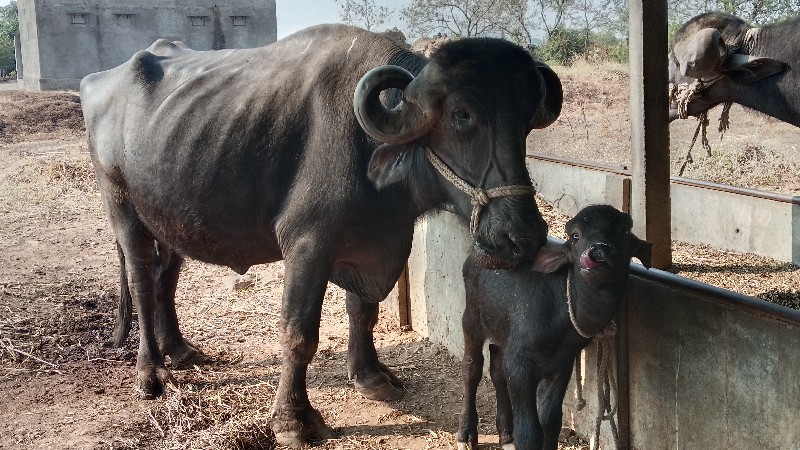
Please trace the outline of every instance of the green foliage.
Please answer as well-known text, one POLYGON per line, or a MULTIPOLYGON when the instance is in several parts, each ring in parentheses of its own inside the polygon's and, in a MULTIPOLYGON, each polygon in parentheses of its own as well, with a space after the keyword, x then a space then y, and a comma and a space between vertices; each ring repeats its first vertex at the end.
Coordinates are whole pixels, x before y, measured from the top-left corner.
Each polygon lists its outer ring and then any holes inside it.
POLYGON ((0 34, 1 34, 13 40, 14 35, 18 32, 18 10, 16 1, 11 1, 8 5, 0 6, 0 34))
POLYGON ((0 35, 0 68, 5 69, 7 73, 12 71, 16 69, 16 64, 14 50, 13 39, 9 39, 8 35, 2 34, 4 35, 0 35))
POLYGON ((578 30, 572 30, 559 28, 552 31, 549 39, 540 47, 536 51, 536 56, 546 61, 562 65, 570 65, 577 56, 583 54, 587 48, 586 41, 582 32, 578 30))
POLYGON ((18 30, 18 15, 16 2, 13 0, 10 4, 0 7, 0 68, 5 69, 7 73, 15 70, 16 66, 14 47, 14 37, 18 30))

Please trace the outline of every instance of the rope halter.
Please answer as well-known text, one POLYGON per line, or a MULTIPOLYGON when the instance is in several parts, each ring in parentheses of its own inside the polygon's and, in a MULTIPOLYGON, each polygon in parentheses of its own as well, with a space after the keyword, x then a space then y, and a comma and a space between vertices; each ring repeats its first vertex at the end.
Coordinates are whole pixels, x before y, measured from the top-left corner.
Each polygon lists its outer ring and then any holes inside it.
POLYGON ((477 234, 480 215, 484 206, 488 205, 491 200, 506 196, 516 196, 535 195, 535 188, 530 185, 513 185, 503 186, 487 189, 480 187, 474 187, 451 170, 433 151, 430 147, 425 146, 425 153, 428 160, 432 165, 443 177, 457 188, 471 197, 471 203, 473 206, 470 219, 470 235, 474 239, 477 234))

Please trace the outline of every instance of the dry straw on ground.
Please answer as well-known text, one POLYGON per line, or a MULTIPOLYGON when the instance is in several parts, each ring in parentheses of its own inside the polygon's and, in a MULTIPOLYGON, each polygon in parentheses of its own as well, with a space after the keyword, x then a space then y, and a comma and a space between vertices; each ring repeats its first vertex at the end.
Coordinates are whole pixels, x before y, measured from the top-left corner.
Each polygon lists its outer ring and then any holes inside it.
MULTIPOLYGON (((0 421, 7 428, 0 435, 0 448, 273 448, 267 422, 281 364, 276 326, 283 281, 281 264, 253 267, 253 284, 238 291, 228 291, 220 282, 229 271, 189 261, 178 286, 178 307, 183 331, 215 359, 215 364, 174 373, 179 386, 154 402, 137 401, 132 392, 137 328, 121 350, 108 348, 117 294, 118 275, 113 240, 99 199, 84 141, 79 104, 66 94, 0 93, 0 256, 0 391, 0 421), (47 120, 35 120, 43 110, 47 120)), ((366 400, 354 392, 346 373, 347 322, 341 289, 327 290, 319 350, 308 375, 311 399, 340 436, 317 447, 323 449, 454 448, 461 391, 459 362, 439 347, 411 332, 400 330, 390 317, 383 315, 375 333, 381 357, 409 386, 406 399, 388 404, 366 400)), ((531 134, 531 149, 625 165, 627 143, 627 78, 623 69, 594 68, 586 78, 579 68, 559 69, 567 93, 564 111, 556 126, 531 134)), ((800 275, 794 266, 752 256, 675 243, 675 270, 680 274, 797 308, 800 275)), ((734 126, 718 149, 737 147, 728 163, 733 178, 742 180, 758 166, 773 174, 750 178, 791 187, 794 179, 775 175, 795 170, 796 156, 778 150, 793 150, 797 134, 787 134, 771 121, 760 125, 770 132, 758 134, 744 122, 750 118, 733 114, 734 126)), ((485 382, 479 392, 482 442, 493 440, 493 394, 485 382)), ((542 206, 554 235, 559 235, 565 219, 542 206)), ((588 448, 565 431, 560 449, 581 450, 588 448)), ((672 145, 684 139, 675 132, 672 145)), ((673 153, 683 156, 685 146, 673 153)))

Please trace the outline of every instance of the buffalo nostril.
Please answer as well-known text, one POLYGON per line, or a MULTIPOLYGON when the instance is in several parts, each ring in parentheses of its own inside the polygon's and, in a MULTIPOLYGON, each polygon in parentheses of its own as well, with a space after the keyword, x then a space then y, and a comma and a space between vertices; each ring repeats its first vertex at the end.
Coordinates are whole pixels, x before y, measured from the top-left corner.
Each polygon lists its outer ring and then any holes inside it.
POLYGON ((509 239, 513 245, 512 252, 514 256, 522 256, 531 246, 531 241, 528 239, 523 237, 511 236, 510 234, 509 239))

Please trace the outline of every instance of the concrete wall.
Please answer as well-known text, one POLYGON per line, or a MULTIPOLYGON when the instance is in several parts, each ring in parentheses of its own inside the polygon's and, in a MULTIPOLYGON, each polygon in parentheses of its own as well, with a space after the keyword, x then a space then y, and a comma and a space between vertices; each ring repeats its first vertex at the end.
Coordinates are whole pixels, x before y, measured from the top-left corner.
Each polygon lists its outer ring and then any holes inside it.
POLYGON ((441 211, 426 215, 417 222, 408 268, 410 323, 412 329, 435 342, 441 343, 453 354, 459 357, 463 356, 463 335, 460 321, 464 310, 464 298, 465 294, 462 273, 462 267, 471 243, 467 224, 452 213, 441 211))
MULTIPOLYGON (((624 449, 800 449, 800 384, 797 380, 800 366, 800 312, 685 279, 671 274, 635 265, 617 336, 617 366, 621 401, 618 419, 624 449)), ((451 213, 439 212, 425 217, 417 225, 409 267, 410 312, 413 329, 460 357, 463 353, 460 319, 464 306, 461 266, 471 242, 465 225, 451 213)), ((595 348, 591 344, 583 354, 584 391, 588 406, 580 412, 576 407, 574 376, 564 403, 565 424, 586 438, 592 435, 596 411, 595 348)), ((610 428, 606 422, 601 429, 601 448, 611 448, 610 428)))
POLYGON ((630 187, 630 175, 621 169, 615 170, 609 167, 588 165, 577 162, 537 156, 528 160, 528 168, 537 190, 537 194, 559 211, 571 216, 575 215, 582 208, 591 204, 609 204, 623 211, 629 211, 630 187))
MULTIPOLYGON (((673 177, 670 190, 672 239, 693 244, 706 244, 716 248, 756 254, 800 265, 800 198, 795 197, 673 177)), ((592 203, 607 203, 627 212, 630 199, 630 176, 625 169, 558 159, 536 155, 529 159, 528 165, 539 194, 556 209, 568 215, 573 215, 581 208, 592 203)))
POLYGON ((255 47, 275 42, 277 35, 275 0, 163 0, 156 2, 150 0, 104 1, 92 2, 77 0, 20 0, 18 4, 23 56, 26 72, 23 85, 29 89, 76 89, 81 78, 90 73, 110 69, 128 60, 134 53, 147 47, 159 38, 182 41, 195 50, 255 47))
POLYGON ((631 283, 627 306, 627 368, 631 448, 641 450, 678 449, 800 449, 800 381, 800 312, 683 279, 664 272, 638 270, 631 283))

